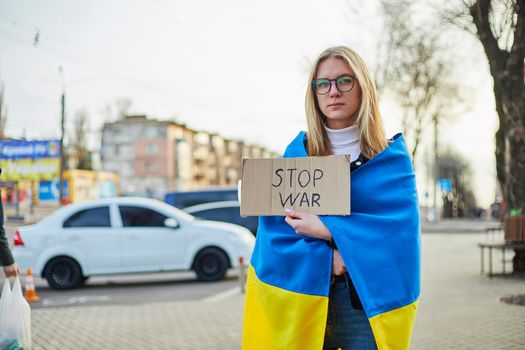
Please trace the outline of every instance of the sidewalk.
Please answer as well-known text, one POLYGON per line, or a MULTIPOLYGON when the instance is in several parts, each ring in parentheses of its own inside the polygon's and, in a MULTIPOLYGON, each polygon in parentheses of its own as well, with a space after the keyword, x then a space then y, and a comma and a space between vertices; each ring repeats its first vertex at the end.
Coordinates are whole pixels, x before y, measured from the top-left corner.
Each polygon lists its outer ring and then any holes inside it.
MULTIPOLYGON (((513 278, 489 278, 479 275, 479 253, 476 243, 485 236, 479 234, 427 234, 422 237, 423 262, 422 269, 422 290, 420 306, 414 330, 411 349, 525 349, 525 306, 506 305, 498 301, 504 295, 525 293, 525 280, 513 278)), ((76 307, 32 310, 33 349, 194 349, 240 349, 244 295, 236 294, 207 300, 136 305, 95 307, 76 307)))
POLYGON ((459 219, 440 219, 435 222, 430 222, 423 220, 421 222, 421 228, 423 233, 477 233, 486 232, 486 228, 498 228, 502 225, 498 221, 494 220, 472 219, 465 219, 461 218, 459 219))
POLYGON ((219 301, 209 302, 202 301, 159 303, 130 306, 74 307, 59 309, 41 309, 33 311, 33 349, 87 349, 132 349, 240 349, 240 342, 242 322, 243 295, 238 294, 219 301))
POLYGON ((27 225, 32 224, 36 222, 49 215, 55 211, 60 208, 58 204, 52 203, 47 204, 42 204, 38 205, 33 208, 32 213, 28 205, 26 204, 20 207, 19 211, 19 215, 23 216, 23 221, 17 220, 11 220, 10 217, 15 216, 16 212, 16 207, 13 205, 8 205, 4 204, 4 213, 7 219, 6 222, 12 225, 27 225))

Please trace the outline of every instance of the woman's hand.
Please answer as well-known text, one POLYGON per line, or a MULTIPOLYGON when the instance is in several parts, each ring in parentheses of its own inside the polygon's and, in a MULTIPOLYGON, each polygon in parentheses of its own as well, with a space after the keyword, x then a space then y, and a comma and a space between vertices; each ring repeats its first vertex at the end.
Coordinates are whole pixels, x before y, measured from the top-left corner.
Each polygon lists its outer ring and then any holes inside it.
POLYGON ((296 233, 314 238, 323 239, 321 240, 331 241, 332 237, 329 231, 317 215, 306 213, 300 212, 290 209, 284 209, 287 214, 285 221, 294 229, 296 233))
POLYGON ((15 277, 19 275, 19 268, 17 264, 15 262, 14 264, 3 266, 4 273, 6 277, 15 277))
POLYGON ((332 275, 340 276, 341 275, 345 274, 347 271, 345 264, 339 251, 340 250, 334 249, 332 260, 332 275))

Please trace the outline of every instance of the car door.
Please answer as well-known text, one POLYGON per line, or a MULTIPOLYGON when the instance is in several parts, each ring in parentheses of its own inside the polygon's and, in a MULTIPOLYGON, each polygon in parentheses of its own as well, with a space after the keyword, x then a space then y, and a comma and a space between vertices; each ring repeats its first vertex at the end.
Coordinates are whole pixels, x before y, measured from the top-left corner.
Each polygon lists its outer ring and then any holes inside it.
POLYGON ((122 247, 121 258, 123 269, 131 271, 147 271, 170 270, 188 267, 183 265, 186 239, 183 228, 166 227, 164 224, 168 216, 160 211, 150 207, 133 204, 119 204, 118 206, 122 224, 119 230, 122 241, 122 247))
POLYGON ((79 259, 85 270, 84 273, 88 274, 107 273, 118 272, 120 265, 120 238, 113 228, 111 222, 110 205, 100 205, 96 206, 82 208, 68 216, 62 223, 64 249, 79 259))

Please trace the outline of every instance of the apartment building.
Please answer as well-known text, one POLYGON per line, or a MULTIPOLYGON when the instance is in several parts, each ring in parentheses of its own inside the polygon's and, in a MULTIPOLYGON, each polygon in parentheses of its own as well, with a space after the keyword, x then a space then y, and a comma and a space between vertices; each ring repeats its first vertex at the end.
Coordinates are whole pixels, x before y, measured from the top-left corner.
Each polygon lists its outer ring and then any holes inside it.
POLYGON ((241 175, 242 157, 274 157, 278 155, 256 146, 247 146, 241 141, 225 139, 219 134, 193 130, 175 122, 149 119, 143 115, 129 116, 115 122, 105 124, 102 131, 101 162, 103 170, 117 173, 120 177, 120 194, 137 194, 160 198, 168 191, 230 186, 235 186, 241 175))
POLYGON ((176 138, 177 130, 184 127, 172 122, 147 119, 144 115, 126 117, 113 123, 106 123, 102 129, 101 160, 103 170, 117 173, 120 177, 120 193, 125 194, 137 194, 155 197, 161 197, 166 189, 176 188, 176 138))

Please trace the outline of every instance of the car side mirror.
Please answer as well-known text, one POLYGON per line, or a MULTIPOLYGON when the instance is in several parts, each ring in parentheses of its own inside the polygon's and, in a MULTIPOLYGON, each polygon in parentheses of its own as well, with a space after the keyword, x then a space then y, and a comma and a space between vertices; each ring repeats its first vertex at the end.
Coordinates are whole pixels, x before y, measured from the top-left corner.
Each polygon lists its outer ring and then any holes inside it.
POLYGON ((179 227, 179 225, 177 221, 173 218, 166 218, 164 222, 164 226, 170 228, 175 229, 179 227))

